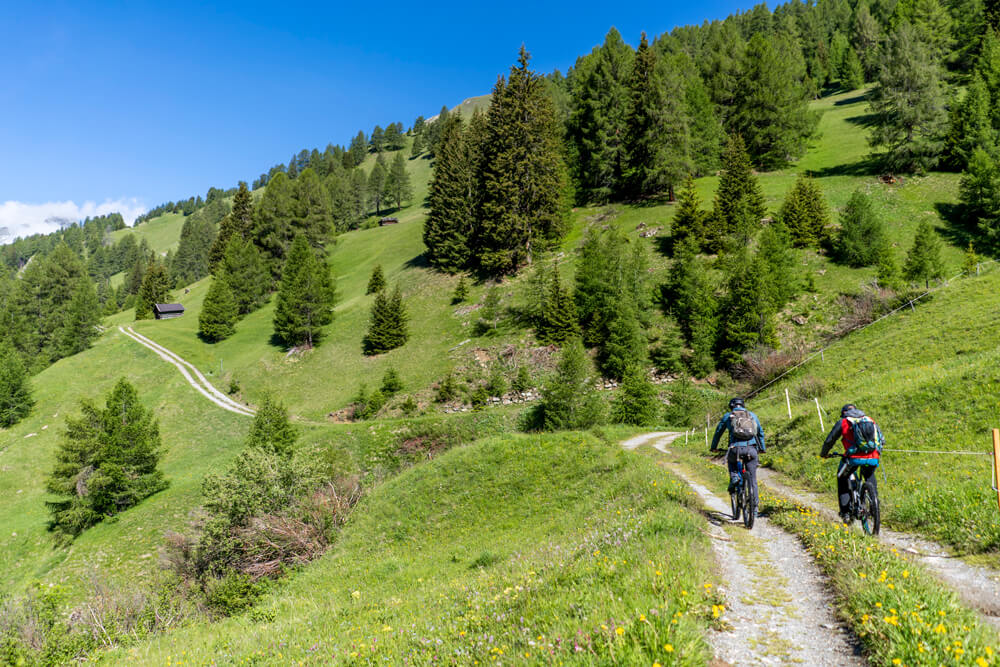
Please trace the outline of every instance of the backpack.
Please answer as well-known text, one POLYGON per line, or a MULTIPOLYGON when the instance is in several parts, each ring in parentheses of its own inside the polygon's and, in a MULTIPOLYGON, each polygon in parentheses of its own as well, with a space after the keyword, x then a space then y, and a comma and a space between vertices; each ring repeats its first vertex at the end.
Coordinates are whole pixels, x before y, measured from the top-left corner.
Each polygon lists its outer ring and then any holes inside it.
POLYGON ((751 414, 746 410, 735 410, 731 413, 730 422, 734 439, 742 441, 755 439, 757 432, 757 426, 751 414))
POLYGON ((850 423, 854 441, 854 453, 864 455, 868 455, 877 452, 881 452, 884 444, 884 438, 876 423, 866 416, 858 418, 847 418, 850 423))

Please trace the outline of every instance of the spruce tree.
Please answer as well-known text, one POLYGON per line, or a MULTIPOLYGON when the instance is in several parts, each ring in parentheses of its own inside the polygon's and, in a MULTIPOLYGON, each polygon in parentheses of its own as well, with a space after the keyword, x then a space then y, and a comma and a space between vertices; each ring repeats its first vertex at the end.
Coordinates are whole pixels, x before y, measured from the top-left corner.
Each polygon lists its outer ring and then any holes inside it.
POLYGON ((605 377, 620 380, 630 366, 645 363, 647 353, 647 341, 636 312, 631 307, 623 304, 608 323, 606 336, 601 342, 598 349, 598 364, 605 377))
POLYGON ((554 377, 545 386, 542 391, 542 399, 533 415, 536 426, 549 431, 576 429, 585 429, 600 424, 604 418, 604 406, 593 385, 593 377, 592 366, 581 341, 573 338, 563 347, 554 377))
POLYGON ((698 69, 690 56, 684 52, 672 55, 667 67, 680 72, 683 80, 685 113, 689 131, 689 152, 694 176, 704 176, 713 174, 719 169, 721 152, 725 136, 718 111, 713 103, 708 89, 698 69))
POLYGON ((413 139, 411 149, 410 158, 413 159, 421 155, 424 151, 424 142, 423 138, 421 134, 416 134, 413 139))
POLYGON ((836 254, 840 261, 852 267, 870 266, 876 264, 881 254, 883 246, 889 243, 883 223, 876 213, 870 197, 859 190, 853 192, 840 217, 840 230, 835 244, 836 254))
POLYGON ((379 292, 376 296, 372 306, 369 328, 363 340, 363 349, 365 354, 370 356, 390 351, 404 345, 408 339, 407 316, 398 283, 391 296, 386 294, 385 290, 379 292))
POLYGON ((364 160, 368 152, 368 141, 363 131, 359 131, 359 133, 353 138, 345 155, 345 167, 352 168, 359 166, 364 160))
POLYGON ((944 266, 940 254, 941 244, 934 229, 925 221, 921 221, 916 232, 913 245, 906 258, 903 270, 903 277, 910 282, 923 282, 927 288, 931 280, 944 278, 944 266))
POLYGON ((385 186, 388 173, 383 156, 380 152, 372 169, 368 176, 367 189, 371 202, 375 207, 375 215, 381 215, 382 205, 386 201, 385 191, 385 186))
POLYGON ((162 448, 158 425, 152 412, 143 406, 134 387, 122 377, 107 396, 105 407, 101 408, 86 400, 81 403, 82 417, 67 417, 66 429, 56 454, 56 464, 46 483, 46 489, 60 499, 46 503, 51 514, 49 529, 70 540, 106 517, 117 515, 168 485, 157 467, 162 448))
POLYGON ((227 281, 223 276, 217 276, 213 280, 205 299, 199 317, 199 334, 201 338, 209 342, 218 342, 232 335, 235 331, 235 325, 239 317, 237 304, 227 281))
POLYGON ((689 175, 686 180, 678 198, 677 209, 671 225, 671 235, 674 245, 678 244, 690 237, 700 246, 705 234, 704 224, 707 213, 701 210, 701 202, 696 189, 693 178, 689 175))
POLYGON ((851 39, 854 47, 857 51, 866 81, 872 81, 877 74, 880 65, 879 60, 879 44, 882 32, 881 27, 870 11, 868 5, 862 3, 858 5, 853 19, 851 39))
POLYGON ((730 366, 740 363, 744 353, 760 346, 774 347, 777 343, 775 331, 774 316, 776 310, 770 297, 771 291, 765 265, 744 250, 741 257, 733 258, 731 275, 728 280, 728 293, 722 308, 720 351, 720 362, 730 366))
POLYGON ((333 321, 336 292, 330 271, 325 261, 319 258, 304 236, 296 236, 291 246, 278 290, 273 322, 275 334, 289 346, 302 346, 311 347, 319 341, 322 333, 321 328, 333 321))
POLYGON ((959 185, 959 196, 963 206, 965 217, 972 223, 978 225, 990 242, 996 242, 1000 236, 1000 180, 1000 167, 993 156, 981 147, 974 150, 959 185))
POLYGON ((177 250, 171 260, 167 262, 172 286, 183 287, 199 280, 208 275, 210 267, 210 251, 216 239, 217 233, 214 225, 202 213, 203 209, 186 218, 182 228, 177 250))
POLYGON ((389 201, 394 204, 397 209, 402 208, 403 202, 411 199, 413 195, 413 189, 411 183, 410 176, 405 164, 403 156, 401 152, 397 152, 388 171, 385 183, 385 190, 389 201))
POLYGON ((973 243, 970 241, 964 255, 962 268, 964 273, 968 275, 978 275, 981 258, 976 252, 973 243))
POLYGON ((650 426, 656 422, 661 405, 658 399, 656 389, 650 382, 641 366, 634 364, 628 367, 624 373, 618 393, 612 404, 611 411, 611 422, 639 426, 650 426))
POLYGON ((455 288, 452 298, 452 304, 456 304, 464 302, 468 298, 469 292, 469 288, 464 276, 461 276, 455 288))
POLYGON ((267 301, 271 283, 271 277, 261 258, 256 246, 249 240, 244 240, 235 235, 230 240, 225 252, 216 270, 216 278, 223 280, 227 283, 235 301, 238 315, 242 317, 258 309, 267 301))
POLYGON ((679 328, 673 318, 669 318, 667 322, 660 328, 654 344, 649 348, 649 357, 656 369, 665 373, 678 373, 682 367, 682 360, 683 342, 679 328))
POLYGON ((285 174, 279 172, 271 178, 264 193, 259 202, 254 219, 253 239, 259 250, 263 259, 275 281, 280 277, 282 268, 285 264, 285 256, 294 236, 292 224, 295 205, 294 197, 295 185, 285 174))
POLYGON ((572 297, 562 284, 557 267, 553 267, 549 289, 543 306, 539 312, 540 316, 536 326, 536 336, 540 342, 547 344, 564 344, 568 339, 580 336, 580 329, 577 319, 577 311, 572 297))
POLYGON ((645 197, 667 191, 670 199, 674 199, 674 189, 692 170, 690 155, 690 140, 684 106, 683 89, 677 73, 659 65, 656 50, 651 48, 643 32, 628 84, 630 101, 625 121, 625 139, 626 155, 625 180, 631 197, 645 197))
POLYGON ((427 248, 428 261, 438 269, 451 273, 458 271, 470 263, 469 243, 475 221, 475 196, 473 166, 468 143, 460 115, 454 114, 444 121, 428 194, 428 213, 424 223, 423 240, 427 248))
POLYGON ((166 303, 169 299, 169 280, 165 266, 154 258, 148 265, 136 300, 135 315, 136 320, 154 318, 153 306, 158 303, 166 303))
POLYGON ((797 247, 816 247, 826 238, 829 215, 826 201, 817 183, 807 176, 800 174, 792 188, 786 196, 779 213, 779 218, 790 234, 793 244, 797 247))
POLYGON ((305 236, 311 247, 322 252, 331 241, 333 229, 332 203, 328 192, 314 170, 310 167, 303 170, 295 181, 292 193, 293 201, 292 205, 291 234, 305 236))
POLYGON ((774 311, 780 311, 799 291, 801 284, 801 270, 792 253, 790 234, 779 220, 766 227, 759 237, 757 252, 757 260, 761 262, 767 278, 767 283, 774 311))
POLYGON ((715 199, 709 233, 711 247, 716 250, 721 248, 726 239, 735 236, 745 243, 760 226, 760 221, 766 213, 765 200, 757 178, 753 173, 748 152, 740 135, 730 135, 723 156, 723 166, 715 199))
POLYGON ((670 270, 667 287, 669 298, 669 308, 674 314, 681 327, 685 338, 693 350, 690 364, 692 372, 700 377, 709 374, 715 366, 713 356, 719 325, 715 289, 704 263, 697 255, 698 249, 693 240, 688 239, 675 249, 675 258, 670 270))
POLYGON ((235 235, 244 240, 248 239, 253 231, 253 200, 252 195, 245 181, 241 181, 233 199, 232 210, 225 216, 220 224, 218 234, 209 251, 209 260, 210 268, 213 272, 226 252, 231 237, 235 235))
POLYGON ((66 311, 64 322, 58 335, 58 352, 60 357, 66 357, 90 348, 93 342, 99 335, 98 325, 101 321, 101 310, 94 284, 85 279, 79 281, 66 311))
POLYGON ((522 45, 517 65, 511 68, 508 79, 500 78, 494 88, 492 103, 488 110, 476 189, 480 193, 475 240, 477 267, 487 274, 498 275, 515 272, 539 250, 551 245, 565 233, 567 213, 567 174, 562 152, 562 128, 543 79, 528 68, 530 56, 522 45))
POLYGON ((32 395, 31 384, 27 371, 19 354, 8 342, 0 343, 0 427, 7 428, 17 423, 29 414, 35 403, 32 395))
POLYGON ((937 164, 943 145, 941 139, 946 118, 941 89, 941 68, 911 25, 905 22, 897 26, 888 39, 877 83, 870 96, 869 107, 874 116, 873 127, 869 141, 884 169, 893 172, 924 172, 937 164))
POLYGON ((976 73, 973 77, 962 98, 956 98, 951 105, 948 133, 945 139, 946 150, 950 164, 955 168, 964 169, 971 159, 976 148, 982 148, 989 152, 996 152, 997 134, 990 117, 990 97, 982 78, 976 73))
POLYGON ((889 244, 884 244, 880 250, 876 266, 876 281, 881 287, 892 290, 898 290, 901 286, 901 279, 900 270, 893 251, 889 244))
POLYGON ((386 283, 381 264, 377 264, 373 270, 367 285, 366 294, 376 293, 384 289, 386 285, 386 283))
POLYGON ((389 396, 393 396, 403 389, 403 383, 397 371, 393 367, 389 367, 384 374, 382 379, 380 388, 384 395, 389 396))
POLYGON ((264 394, 262 401, 258 408, 246 438, 245 444, 248 449, 254 449, 277 455, 286 459, 291 457, 298 437, 297 429, 290 423, 286 408, 269 394, 264 394))

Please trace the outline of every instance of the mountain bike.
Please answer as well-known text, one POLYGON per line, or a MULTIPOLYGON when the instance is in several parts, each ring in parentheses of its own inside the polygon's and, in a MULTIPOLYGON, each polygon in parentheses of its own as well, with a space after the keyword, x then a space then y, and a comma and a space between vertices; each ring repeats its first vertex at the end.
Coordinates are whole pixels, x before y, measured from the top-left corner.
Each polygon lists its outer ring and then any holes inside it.
POLYGON ((738 458, 740 466, 739 470, 740 478, 734 491, 730 494, 733 520, 738 521, 742 512, 744 525, 748 530, 752 529, 756 516, 757 504, 751 484, 747 483, 746 459, 742 457, 738 458))
POLYGON ((859 473, 859 466, 851 465, 846 455, 840 454, 840 458, 848 463, 838 472, 838 477, 850 470, 848 481, 850 500, 848 511, 850 518, 859 520, 864 531, 868 535, 878 535, 880 528, 880 511, 877 491, 869 485, 865 484, 859 473))

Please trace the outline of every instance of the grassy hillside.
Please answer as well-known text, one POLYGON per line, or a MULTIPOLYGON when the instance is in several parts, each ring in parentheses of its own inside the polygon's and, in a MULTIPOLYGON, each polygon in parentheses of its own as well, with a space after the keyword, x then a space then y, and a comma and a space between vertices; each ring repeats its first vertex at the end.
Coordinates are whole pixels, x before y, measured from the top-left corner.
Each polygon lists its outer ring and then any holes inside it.
POLYGON ((568 433, 548 436, 507 436, 456 449, 381 486, 356 509, 335 548, 251 614, 207 626, 194 626, 104 657, 109 665, 126 659, 152 665, 175 661, 243 663, 324 664, 358 661, 394 664, 427 664, 454 658, 461 664, 550 662, 554 664, 705 664, 710 656, 701 633, 711 620, 709 539, 700 531, 702 517, 683 506, 690 494, 646 457, 623 453, 615 442, 601 442, 589 435, 568 433))

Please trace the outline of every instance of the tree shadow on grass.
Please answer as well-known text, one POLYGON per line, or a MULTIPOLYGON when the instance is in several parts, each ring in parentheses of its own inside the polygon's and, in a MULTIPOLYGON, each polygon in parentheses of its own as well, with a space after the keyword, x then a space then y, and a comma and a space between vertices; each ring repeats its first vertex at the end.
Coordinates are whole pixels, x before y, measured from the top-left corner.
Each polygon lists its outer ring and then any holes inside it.
POLYGON ((417 268, 429 269, 431 266, 425 253, 421 253, 411 258, 404 263, 404 268, 410 269, 417 268))
POLYGON ((855 104, 865 101, 869 98, 867 93, 863 93, 858 95, 848 98, 834 102, 833 106, 843 106, 855 104))
POLYGON ((963 249, 967 248, 971 241, 977 252, 993 256, 994 253, 988 253, 989 249, 985 244, 981 243, 982 237, 970 221, 964 205, 945 202, 936 202, 934 206, 939 215, 947 224, 940 232, 941 236, 949 243, 954 246, 963 249), (981 247, 977 247, 977 241, 980 242, 981 247))
POLYGON ((867 157, 851 163, 839 164, 815 170, 810 170, 808 175, 814 178, 819 178, 835 176, 874 176, 879 174, 880 169, 879 161, 875 158, 871 157, 867 157))
POLYGON ((861 114, 849 117, 844 120, 850 124, 865 128, 874 126, 876 122, 876 115, 870 113, 868 114, 861 114))

